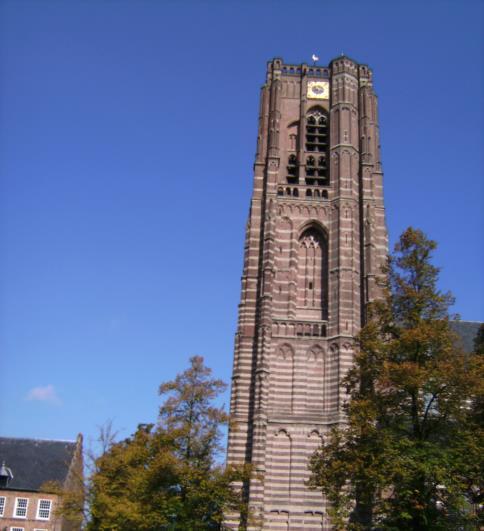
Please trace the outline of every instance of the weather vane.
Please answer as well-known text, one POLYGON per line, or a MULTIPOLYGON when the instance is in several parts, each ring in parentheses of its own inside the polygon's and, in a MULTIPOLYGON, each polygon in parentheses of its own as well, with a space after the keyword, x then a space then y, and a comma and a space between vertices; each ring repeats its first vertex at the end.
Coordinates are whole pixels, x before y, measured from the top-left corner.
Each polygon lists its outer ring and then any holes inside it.
POLYGON ((316 65, 316 63, 319 59, 319 57, 313 53, 312 55, 313 65, 316 65))

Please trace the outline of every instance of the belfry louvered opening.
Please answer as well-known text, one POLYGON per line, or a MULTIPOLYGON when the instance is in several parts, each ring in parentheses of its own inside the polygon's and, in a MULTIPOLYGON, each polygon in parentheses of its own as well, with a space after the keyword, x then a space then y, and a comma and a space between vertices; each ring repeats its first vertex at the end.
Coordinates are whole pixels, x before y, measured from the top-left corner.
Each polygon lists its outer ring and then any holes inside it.
POLYGON ((297 158, 295 154, 291 154, 288 158, 287 173, 287 182, 293 184, 298 182, 298 171, 297 158))
POLYGON ((306 184, 313 185, 329 185, 328 157, 329 141, 329 121, 328 116, 325 110, 320 108, 310 110, 306 118, 305 144, 306 158, 305 164, 306 166, 306 184))

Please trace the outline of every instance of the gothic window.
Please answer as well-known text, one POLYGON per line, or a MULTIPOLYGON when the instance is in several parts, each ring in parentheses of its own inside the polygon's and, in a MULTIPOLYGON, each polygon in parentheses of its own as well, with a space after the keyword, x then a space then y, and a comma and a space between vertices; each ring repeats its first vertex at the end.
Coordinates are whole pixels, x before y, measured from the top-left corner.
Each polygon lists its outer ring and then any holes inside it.
POLYGON ((298 172, 297 159, 296 155, 292 154, 288 156, 287 175, 287 179, 288 183, 297 183, 298 181, 298 172))
POLYGON ((321 177, 326 178, 327 173, 326 160, 325 156, 322 156, 318 158, 318 177, 321 177))
POLYGON ((328 258, 326 237, 318 229, 311 227, 304 231, 299 240, 298 251, 298 275, 297 306, 303 310, 315 310, 315 315, 321 319, 327 319, 327 292, 328 258))
POLYGON ((306 184, 329 185, 329 175, 326 162, 328 154, 329 144, 329 138, 328 115, 321 107, 310 111, 307 117, 306 122, 305 151, 319 154, 317 165, 313 156, 309 156, 306 160, 306 184), (309 159, 314 163, 308 164, 309 159))
POLYGON ((287 134, 287 147, 288 151, 287 174, 287 182, 290 184, 297 184, 298 182, 299 173, 297 156, 298 130, 299 125, 298 122, 294 122, 288 125, 287 134))

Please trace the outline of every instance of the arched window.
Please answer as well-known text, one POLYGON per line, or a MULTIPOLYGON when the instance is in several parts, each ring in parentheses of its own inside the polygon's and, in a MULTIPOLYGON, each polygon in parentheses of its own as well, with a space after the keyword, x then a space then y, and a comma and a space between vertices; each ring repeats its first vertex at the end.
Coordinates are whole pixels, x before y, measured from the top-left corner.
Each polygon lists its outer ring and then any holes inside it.
POLYGON ((301 234, 299 239, 298 252, 297 300, 297 306, 301 313, 309 317, 323 319, 327 319, 328 268, 328 253, 326 236, 317 227, 310 227, 301 234))
MULTIPOLYGON (((306 177, 310 176, 314 176, 314 175, 316 171, 315 165, 316 166, 315 158, 313 156, 309 156, 306 160, 306 177)), ((306 181, 307 183, 307 178, 306 181)))
POLYGON ((329 146, 329 123, 328 116, 325 110, 321 108, 317 108, 309 111, 306 122, 305 151, 319 153, 318 161, 318 165, 308 165, 306 160, 306 184, 310 184, 329 185, 329 174, 326 163, 329 146))
POLYGON ((288 183, 297 183, 298 179, 298 172, 297 159, 296 155, 292 154, 288 156, 287 175, 287 179, 288 183))
POLYGON ((325 178, 326 176, 327 168, 326 164, 326 160, 325 156, 320 156, 318 159, 318 176, 325 178))
POLYGON ((298 162, 296 154, 297 150, 297 144, 299 124, 298 122, 294 122, 289 124, 287 130, 287 148, 289 152, 288 154, 287 171, 287 182, 290 184, 297 184, 298 182, 299 173, 298 162))

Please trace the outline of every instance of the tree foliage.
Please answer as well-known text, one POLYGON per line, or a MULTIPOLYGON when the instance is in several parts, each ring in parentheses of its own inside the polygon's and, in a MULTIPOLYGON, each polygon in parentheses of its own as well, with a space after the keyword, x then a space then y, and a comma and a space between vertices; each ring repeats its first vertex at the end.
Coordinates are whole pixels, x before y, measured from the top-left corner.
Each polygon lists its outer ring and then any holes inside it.
POLYGON ((220 529, 224 510, 244 511, 241 495, 230 487, 234 481, 243 481, 248 473, 245 469, 225 468, 217 464, 216 456, 220 448, 220 426, 228 420, 224 410, 213 405, 216 398, 225 388, 224 382, 211 378, 211 370, 204 366, 203 358, 196 356, 190 359, 190 367, 173 380, 160 386, 160 393, 165 399, 160 409, 159 424, 139 425, 135 433, 123 441, 112 444, 95 462, 95 470, 90 480, 89 496, 90 512, 89 530, 104 531, 153 530, 199 530, 220 529))
POLYGON ((436 244, 419 231, 409 228, 402 235, 385 271, 384 297, 369 307, 368 319, 357 339, 357 352, 354 365, 343 381, 349 396, 345 409, 348 424, 333 429, 312 458, 310 486, 321 489, 331 504, 330 515, 336 529, 400 529, 429 530, 474 528, 480 516, 476 509, 482 501, 482 475, 484 448, 482 416, 483 378, 482 339, 474 355, 464 354, 449 326, 448 306, 452 303, 452 296, 437 290, 438 269, 430 262, 436 244))

